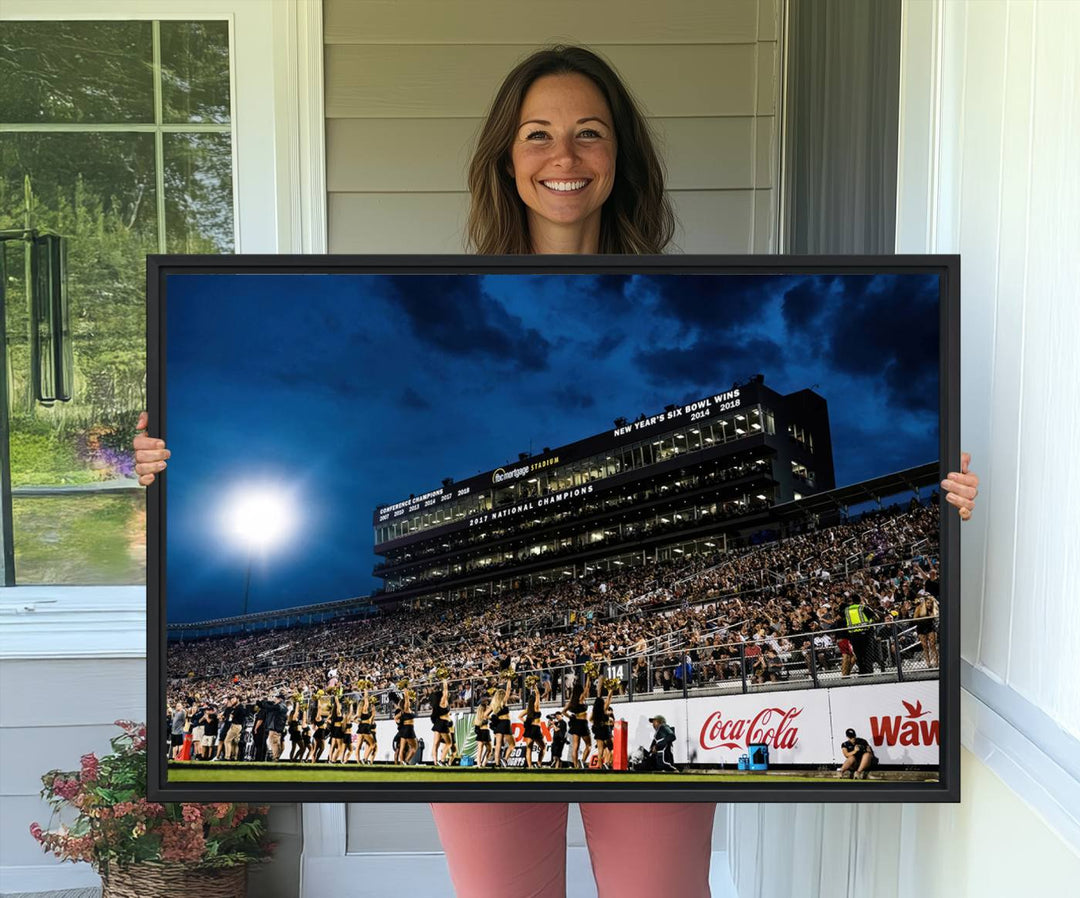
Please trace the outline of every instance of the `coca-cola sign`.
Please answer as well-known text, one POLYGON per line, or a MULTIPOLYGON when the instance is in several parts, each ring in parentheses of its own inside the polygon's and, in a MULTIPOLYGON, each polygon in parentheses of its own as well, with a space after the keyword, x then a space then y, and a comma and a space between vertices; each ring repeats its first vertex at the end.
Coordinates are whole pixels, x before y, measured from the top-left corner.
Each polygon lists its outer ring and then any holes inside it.
POLYGON ((744 748, 752 744, 767 744, 774 749, 794 749, 799 743, 797 724, 792 722, 803 712, 803 707, 765 707, 751 717, 725 717, 721 710, 713 711, 706 719, 700 731, 700 745, 703 750, 744 748))

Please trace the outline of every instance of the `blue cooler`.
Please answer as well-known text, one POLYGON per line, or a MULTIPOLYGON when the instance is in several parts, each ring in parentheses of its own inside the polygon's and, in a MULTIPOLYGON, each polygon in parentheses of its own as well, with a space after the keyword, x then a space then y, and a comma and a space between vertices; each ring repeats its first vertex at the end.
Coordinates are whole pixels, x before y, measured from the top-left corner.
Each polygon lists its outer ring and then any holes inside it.
POLYGON ((757 771, 768 769, 768 762, 769 748, 767 744, 752 744, 748 746, 749 754, 749 769, 757 771))
POLYGON ((741 771, 749 770, 749 756, 744 754, 739 756, 738 760, 737 769, 741 771))
POLYGON ((465 767, 469 767, 474 766, 474 760, 473 756, 463 756, 460 760, 460 766, 465 767))

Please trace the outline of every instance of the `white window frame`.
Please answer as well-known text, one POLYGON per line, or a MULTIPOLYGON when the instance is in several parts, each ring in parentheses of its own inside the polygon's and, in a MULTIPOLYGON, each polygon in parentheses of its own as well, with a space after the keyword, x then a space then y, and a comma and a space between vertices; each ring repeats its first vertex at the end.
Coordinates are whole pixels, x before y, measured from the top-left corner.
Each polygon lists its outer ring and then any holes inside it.
MULTIPOLYGON (((231 82, 234 216, 237 253, 325 253, 327 245, 323 84, 322 0, 50 0, 5 0, 0 6, 0 21, 125 20, 225 20, 229 23, 231 82)), ((0 587, 0 658, 145 657, 145 587, 88 587, 47 585, 0 587)))

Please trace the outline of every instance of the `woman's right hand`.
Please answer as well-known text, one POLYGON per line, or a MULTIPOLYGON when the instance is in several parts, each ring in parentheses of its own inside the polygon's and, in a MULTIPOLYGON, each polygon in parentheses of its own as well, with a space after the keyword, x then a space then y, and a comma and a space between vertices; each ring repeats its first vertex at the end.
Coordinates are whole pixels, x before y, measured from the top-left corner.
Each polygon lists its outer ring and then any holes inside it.
POLYGON ((144 411, 140 413, 136 429, 138 433, 133 441, 133 447, 135 451, 135 469, 140 485, 147 486, 153 483, 156 475, 165 469, 167 460, 171 453, 166 449, 164 440, 153 438, 143 433, 148 425, 148 413, 144 411))

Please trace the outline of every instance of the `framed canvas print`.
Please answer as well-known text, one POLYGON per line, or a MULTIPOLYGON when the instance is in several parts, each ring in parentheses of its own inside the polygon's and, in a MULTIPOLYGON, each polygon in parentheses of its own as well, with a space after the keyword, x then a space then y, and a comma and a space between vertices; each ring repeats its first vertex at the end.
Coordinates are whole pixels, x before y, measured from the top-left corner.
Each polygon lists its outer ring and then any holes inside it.
POLYGON ((149 494, 148 638, 151 796, 160 800, 357 801, 954 801, 959 799, 959 521, 938 487, 959 456, 959 257, 464 257, 151 256, 148 264, 150 433, 166 440, 172 460, 149 494))

